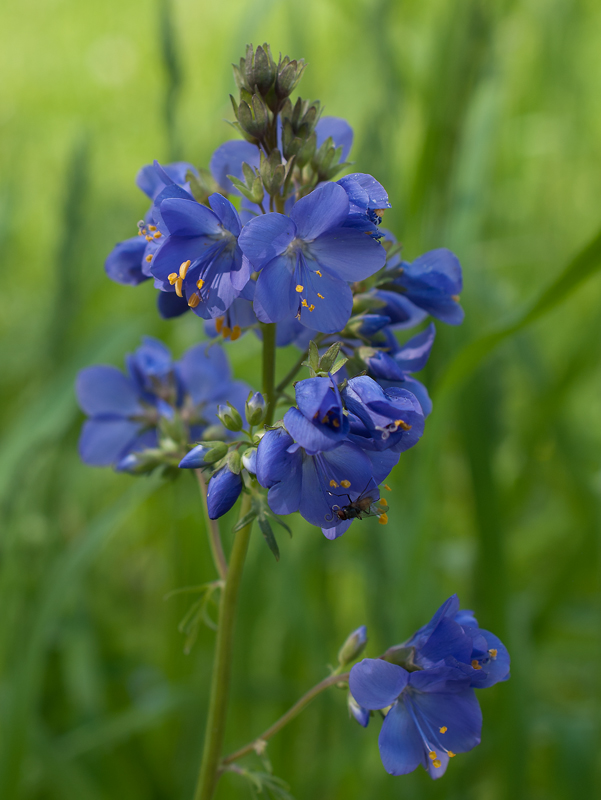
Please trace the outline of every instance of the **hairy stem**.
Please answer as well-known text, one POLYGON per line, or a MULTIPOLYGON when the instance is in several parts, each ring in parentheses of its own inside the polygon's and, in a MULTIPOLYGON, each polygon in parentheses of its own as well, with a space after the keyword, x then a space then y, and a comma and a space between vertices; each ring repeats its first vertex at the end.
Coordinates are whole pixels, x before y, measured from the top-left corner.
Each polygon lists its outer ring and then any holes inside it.
MULTIPOLYGON (((232 663, 234 624, 240 584, 252 526, 252 521, 236 533, 231 553, 227 577, 220 601, 217 638, 203 756, 194 800, 212 800, 220 772, 220 761, 223 745, 232 663)), ((240 520, 249 512, 251 505, 251 495, 244 493, 240 510, 240 520)))
POLYGON ((276 323, 266 324, 262 323, 261 326, 263 338, 263 373, 262 378, 263 392, 267 406, 267 410, 265 420, 265 425, 270 426, 273 422, 276 398, 275 389, 276 336, 276 323))
POLYGON ((294 718, 318 695, 326 689, 341 682, 348 681, 349 673, 341 674, 332 674, 313 687, 294 704, 284 715, 265 731, 256 739, 234 752, 224 758, 221 765, 225 766, 254 751, 260 751, 262 748, 262 743, 267 741, 277 733, 294 718))
POLYGON ((200 469, 195 470, 195 471, 201 493, 206 526, 211 552, 215 566, 221 580, 226 580, 228 571, 228 567, 226 558, 223 549, 218 521, 210 519, 208 512, 207 501, 207 485, 200 469))

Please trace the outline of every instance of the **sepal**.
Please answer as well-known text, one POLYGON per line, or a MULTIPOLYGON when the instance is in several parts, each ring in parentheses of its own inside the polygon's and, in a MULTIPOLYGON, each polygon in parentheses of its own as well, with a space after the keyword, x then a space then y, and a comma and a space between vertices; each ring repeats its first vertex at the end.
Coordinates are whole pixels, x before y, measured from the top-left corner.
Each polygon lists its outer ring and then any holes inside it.
POLYGON ((363 651, 368 641, 366 625, 362 625, 348 636, 338 653, 338 661, 341 667, 345 667, 358 658, 363 651))

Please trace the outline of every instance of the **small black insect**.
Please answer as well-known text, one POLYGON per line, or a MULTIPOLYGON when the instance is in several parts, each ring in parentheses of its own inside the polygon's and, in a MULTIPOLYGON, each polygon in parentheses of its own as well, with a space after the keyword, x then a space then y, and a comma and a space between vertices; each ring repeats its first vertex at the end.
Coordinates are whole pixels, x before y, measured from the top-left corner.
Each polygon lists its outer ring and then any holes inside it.
POLYGON ((349 503, 343 506, 335 505, 332 506, 332 517, 325 517, 329 521, 336 516, 339 520, 344 521, 356 519, 362 519, 363 516, 376 516, 380 517, 385 516, 386 508, 376 505, 379 498, 379 493, 377 487, 371 479, 367 486, 356 500, 352 500, 348 494, 341 495, 331 492, 327 493, 334 497, 346 497, 349 503))

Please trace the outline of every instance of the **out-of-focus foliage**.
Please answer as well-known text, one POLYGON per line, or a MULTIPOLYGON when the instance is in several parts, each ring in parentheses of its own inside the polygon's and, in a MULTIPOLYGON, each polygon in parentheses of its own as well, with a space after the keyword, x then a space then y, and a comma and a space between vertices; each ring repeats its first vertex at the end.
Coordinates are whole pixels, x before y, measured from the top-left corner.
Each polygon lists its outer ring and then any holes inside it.
MULTIPOLYGON (((322 100, 328 114, 346 116, 356 130, 355 169, 371 173, 387 187, 393 205, 384 222, 402 238, 408 258, 443 244, 458 253, 464 267, 466 324, 457 330, 442 326, 426 380, 433 389, 434 411, 421 444, 403 456, 393 478, 388 527, 366 519, 335 543, 296 519, 293 539, 282 536, 277 564, 256 530, 243 587, 228 747, 233 749, 256 735, 326 672, 348 632, 367 622, 370 657, 411 634, 452 591, 506 642, 513 656, 512 680, 483 694, 483 745, 453 761, 445 778, 433 784, 422 770, 402 779, 385 775, 377 751, 377 721, 366 731, 347 719, 344 694, 333 688, 271 742, 268 750, 276 774, 287 779, 297 799, 524 800, 599 796, 600 602, 599 514, 601 420, 599 353, 601 289, 598 242, 528 319, 522 316, 601 227, 600 5, 589 0, 418 0, 192 1, 165 3, 6 0, 0 30, 0 243, 2 249, 0 539, 0 797, 7 800, 189 799, 200 750, 214 632, 203 626, 189 656, 177 626, 197 595, 168 592, 214 579, 196 487, 188 473, 171 485, 83 467, 75 450, 81 418, 71 388, 76 370, 93 361, 119 364, 144 333, 164 337, 177 356, 201 337, 201 322, 191 314, 169 323, 158 320, 153 287, 123 288, 105 278, 102 261, 115 242, 131 235, 147 204, 132 180, 142 163, 182 157, 204 167, 217 144, 235 133, 221 119, 230 117, 231 67, 249 40, 308 60, 303 93, 322 100), (494 329, 507 335, 472 344, 494 329)), ((251 335, 227 346, 239 376, 256 386, 259 343, 251 335)), ((243 780, 233 774, 222 781, 219 800, 249 796, 243 780)), ((223 523, 228 545, 234 520, 223 523)), ((282 374, 296 356, 282 357, 282 374)))

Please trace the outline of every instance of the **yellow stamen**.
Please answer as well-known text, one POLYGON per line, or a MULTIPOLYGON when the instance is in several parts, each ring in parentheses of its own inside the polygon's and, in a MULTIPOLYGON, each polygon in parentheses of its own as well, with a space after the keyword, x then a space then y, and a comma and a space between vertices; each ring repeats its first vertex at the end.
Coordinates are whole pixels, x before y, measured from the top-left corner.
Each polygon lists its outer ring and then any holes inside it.
POLYGON ((168 279, 171 285, 173 285, 179 277, 177 273, 173 272, 168 275, 168 279))
POLYGON ((471 661, 471 665, 473 669, 478 670, 482 669, 482 667, 478 661, 474 659, 474 660, 471 661))
POLYGON ((497 650, 497 649, 492 648, 494 649, 489 649, 488 652, 489 656, 493 659, 496 659, 498 651, 497 650))
POLYGON ((162 234, 160 231, 156 231, 153 235, 155 239, 157 239, 161 238, 162 234))
POLYGON ((236 340, 240 337, 241 333, 241 329, 239 325, 235 325, 232 330, 231 337, 230 337, 232 341, 236 340))
POLYGON ((379 516, 378 520, 379 524, 385 525, 388 521, 388 517, 386 513, 384 513, 379 516))
POLYGON ((445 726, 443 726, 439 728, 439 732, 442 734, 446 733, 447 729, 447 727, 445 726))
POLYGON ((315 307, 312 303, 309 307, 309 312, 310 312, 314 311, 315 307))
POLYGON ((379 500, 379 505, 383 507, 383 508, 387 508, 388 506, 387 502, 384 497, 379 500))
POLYGON ((222 330, 221 329, 221 334, 224 338, 228 338, 231 332, 231 328, 228 326, 223 325, 222 330))
POLYGON ((218 334, 221 332, 224 322, 224 317, 219 317, 215 319, 216 330, 218 334))
POLYGON ((138 230, 138 234, 136 235, 140 236, 142 235, 142 231, 140 230, 138 230))
POLYGON ((453 301, 458 302, 460 301, 460 296, 458 295, 452 295, 451 298, 453 301))
POLYGON ((183 297, 182 289, 183 283, 183 281, 179 277, 175 282, 175 289, 176 293, 180 298, 183 297))
POLYGON ((385 210, 385 209, 376 209, 374 212, 376 216, 378 216, 381 220, 384 214, 385 210))
POLYGON ((433 761, 436 760, 436 754, 434 751, 430 751, 428 754, 429 758, 433 761))
POLYGON ((320 277, 322 277, 322 273, 318 270, 316 270, 316 275, 320 277))
POLYGON ((340 426, 340 424, 338 420, 336 419, 334 419, 332 423, 335 428, 341 427, 340 426))
POLYGON ((150 254, 145 257, 145 259, 149 264, 151 261, 153 256, 151 255, 153 254, 150 254))
POLYGON ((331 488, 336 488, 338 487, 338 483, 334 480, 331 480, 329 484, 331 488))
POLYGON ((402 420, 397 420, 396 419, 395 424, 397 428, 401 427, 404 431, 408 431, 411 430, 412 425, 409 425, 402 420))
POLYGON ((190 266, 191 262, 190 260, 187 260, 180 265, 179 271, 179 275, 182 280, 186 277, 187 272, 190 266))
POLYGON ((441 761, 438 759, 437 759, 433 761, 433 766, 436 768, 440 768, 441 766, 441 761))
POLYGON ((188 300, 188 304, 190 308, 195 308, 199 305, 200 301, 200 298, 197 293, 193 293, 188 300))
POLYGON ((319 293, 318 294, 317 296, 321 299, 325 299, 324 296, 319 293))
POLYGON ((156 226, 152 225, 149 225, 148 227, 150 231, 155 231, 157 230, 156 226))
POLYGON ((351 486, 351 482, 349 480, 345 479, 340 482, 340 485, 345 488, 349 488, 351 486))
POLYGON ((304 286, 299 284, 295 286, 297 292, 299 293, 303 291, 304 287, 304 286))
POLYGON ((388 491, 391 491, 391 489, 387 484, 383 484, 384 488, 388 491))
POLYGON ((203 287, 205 283, 205 281, 201 279, 199 279, 196 284, 198 289, 201 290, 203 287))
POLYGON ((308 307, 308 303, 306 299, 303 299, 301 303, 301 306, 306 307, 308 307))
POLYGON ((447 751, 447 755, 451 758, 455 757, 456 754, 455 753, 451 751, 447 751))
POLYGON ((147 242, 151 242, 153 239, 153 237, 148 235, 146 235, 145 238, 147 242))

